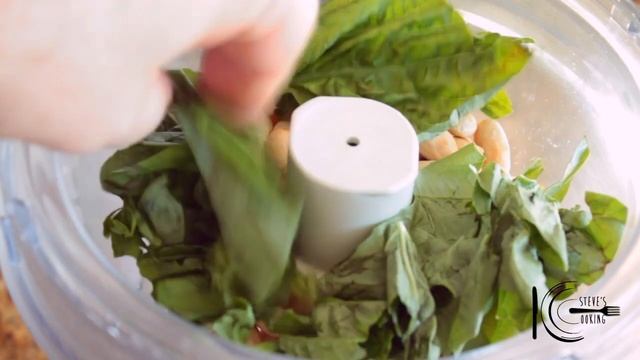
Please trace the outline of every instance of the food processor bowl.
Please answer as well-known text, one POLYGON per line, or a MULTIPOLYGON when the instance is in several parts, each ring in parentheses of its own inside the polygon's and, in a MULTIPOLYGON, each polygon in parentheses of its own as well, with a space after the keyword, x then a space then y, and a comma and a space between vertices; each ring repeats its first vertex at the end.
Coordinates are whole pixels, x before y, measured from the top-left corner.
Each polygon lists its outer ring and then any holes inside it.
MULTIPOLYGON (((454 0, 454 4, 472 26, 478 29, 534 38, 534 55, 529 65, 507 85, 515 107, 515 113, 502 121, 512 146, 513 173, 521 172, 532 157, 541 157, 546 168, 540 180, 544 185, 560 177, 580 139, 587 137, 593 154, 575 181, 565 205, 579 204, 586 189, 619 197, 629 208, 629 221, 617 256, 597 283, 580 291, 584 294, 606 295, 609 300, 622 308, 622 315, 600 328, 584 328, 584 341, 571 344, 556 341, 539 329, 537 341, 526 332, 502 342, 465 352, 463 358, 512 359, 517 358, 580 359, 599 358, 606 352, 608 358, 639 357, 637 338, 640 331, 640 283, 637 272, 640 261, 640 168, 636 156, 640 143, 640 11, 628 0, 454 0)), ((121 204, 117 198, 102 191, 99 182, 99 167, 114 150, 88 155, 70 155, 19 142, 5 141, 0 143, 0 182, 2 193, 0 256, 2 271, 18 309, 39 343, 52 359, 166 359, 255 358, 278 357, 233 344, 181 319, 153 301, 149 294, 149 286, 139 275, 132 258, 113 258, 109 242, 102 234, 102 219, 121 204)))

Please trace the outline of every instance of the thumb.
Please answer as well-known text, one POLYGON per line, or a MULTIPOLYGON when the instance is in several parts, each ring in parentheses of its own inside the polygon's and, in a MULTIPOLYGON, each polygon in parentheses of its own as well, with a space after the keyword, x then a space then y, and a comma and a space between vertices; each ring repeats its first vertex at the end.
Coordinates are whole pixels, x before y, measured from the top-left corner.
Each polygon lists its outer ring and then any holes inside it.
POLYGON ((268 10, 243 31, 206 51, 203 57, 200 87, 207 100, 232 117, 241 120, 250 120, 261 119, 265 113, 273 107, 276 96, 289 79, 302 52, 314 28, 318 9, 318 0, 274 0, 268 10))

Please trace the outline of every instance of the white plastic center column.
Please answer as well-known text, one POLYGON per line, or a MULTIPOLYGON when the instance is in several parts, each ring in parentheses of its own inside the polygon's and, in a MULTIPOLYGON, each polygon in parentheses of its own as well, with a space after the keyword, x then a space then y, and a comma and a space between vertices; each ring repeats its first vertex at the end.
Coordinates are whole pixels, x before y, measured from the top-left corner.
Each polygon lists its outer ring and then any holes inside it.
POLYGON ((305 200, 299 233, 295 246, 295 254, 308 264, 326 271, 348 257, 366 237, 375 225, 395 215, 411 202, 414 183, 418 173, 419 145, 415 131, 406 118, 398 111, 384 103, 362 98, 340 97, 319 97, 307 102, 295 110, 292 116, 290 154, 290 170, 294 180, 304 190, 305 200))

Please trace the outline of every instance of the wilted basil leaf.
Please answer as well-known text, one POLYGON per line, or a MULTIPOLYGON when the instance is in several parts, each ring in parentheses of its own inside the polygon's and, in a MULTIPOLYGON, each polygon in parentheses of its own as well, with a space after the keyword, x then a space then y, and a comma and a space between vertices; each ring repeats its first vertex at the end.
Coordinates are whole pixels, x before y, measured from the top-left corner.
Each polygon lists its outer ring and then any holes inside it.
POLYGON ((387 305, 384 301, 375 300, 363 301, 345 301, 337 299, 328 299, 317 305, 313 312, 312 316, 313 322, 318 332, 319 336, 351 338, 359 338, 362 342, 367 339, 371 326, 377 322, 385 312, 387 305))
POLYGON ((512 104, 510 99, 506 91, 502 89, 495 94, 485 105, 482 110, 485 114, 492 118, 497 119, 510 115, 513 111, 512 104))
POLYGON ((580 143, 575 151, 573 156, 565 171, 563 178, 560 182, 554 184, 547 188, 545 192, 548 197, 554 201, 561 202, 565 197, 574 178, 577 173, 583 166, 590 155, 590 150, 585 139, 583 139, 580 143))
POLYGON ((310 337, 285 335, 279 337, 278 344, 279 348, 289 355, 316 360, 354 360, 365 359, 366 353, 359 344, 359 340, 351 338, 321 337, 310 337))
POLYGON ((239 299, 237 307, 227 310, 222 316, 215 320, 211 326, 212 330, 217 334, 229 340, 242 344, 246 343, 253 328, 254 328, 256 320, 250 303, 239 299))
POLYGON ((276 167, 267 157, 260 141, 250 135, 238 134, 227 128, 213 115, 202 107, 179 108, 175 112, 203 176, 210 196, 210 200, 217 215, 222 237, 236 275, 246 290, 246 296, 255 304, 260 304, 267 300, 279 287, 289 264, 292 245, 301 211, 301 199, 291 187, 287 190, 282 189, 281 175, 276 167))

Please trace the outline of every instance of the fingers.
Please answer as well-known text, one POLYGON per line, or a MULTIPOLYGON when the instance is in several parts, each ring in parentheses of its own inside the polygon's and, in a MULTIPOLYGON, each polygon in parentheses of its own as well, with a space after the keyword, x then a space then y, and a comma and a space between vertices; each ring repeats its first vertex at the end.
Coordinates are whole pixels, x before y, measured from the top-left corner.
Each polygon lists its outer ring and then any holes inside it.
POLYGON ((316 0, 275 0, 272 7, 251 27, 220 45, 214 47, 205 52, 202 63, 201 90, 208 100, 228 115, 241 121, 249 121, 262 118, 272 108, 276 97, 289 79, 302 52, 314 28, 319 4, 316 0))
POLYGON ((120 26, 127 35, 125 47, 136 53, 142 53, 157 66, 166 65, 177 57, 190 50, 201 47, 205 47, 223 42, 254 23, 259 16, 274 0, 267 0, 137 0, 139 1, 121 2, 117 11, 121 13, 126 13, 120 26))
POLYGON ((234 119, 243 120, 252 120, 258 118, 271 99, 282 73, 290 71, 286 64, 287 57, 293 56, 281 51, 273 51, 277 47, 282 46, 279 31, 275 29, 259 38, 237 39, 205 52, 202 62, 202 76, 200 86, 201 91, 214 106, 234 119))
MULTIPOLYGON (((106 93, 111 93, 110 98, 106 98, 93 109, 86 109, 85 114, 95 114, 93 119, 83 119, 77 118, 73 121, 81 125, 74 130, 75 136, 68 138, 63 142, 56 138, 52 138, 49 145, 69 151, 80 152, 94 151, 104 147, 124 147, 141 140, 156 129, 163 117, 170 102, 172 94, 170 81, 164 73, 159 72, 147 78, 140 78, 120 84, 128 90, 123 89, 113 92, 109 89, 105 89, 106 93)), ((79 112, 76 116, 82 116, 83 112, 79 112)))
POLYGON ((77 68, 80 73, 79 78, 73 79, 73 74, 65 74, 57 80, 53 75, 38 71, 36 78, 42 81, 36 85, 14 82, 8 97, 0 94, 0 136, 20 139, 67 151, 80 152, 92 151, 109 146, 125 146, 141 139, 155 129, 162 118, 171 97, 171 89, 168 79, 162 74, 145 77, 128 74, 110 74, 111 79, 100 78, 95 81, 83 82, 91 76, 77 68))
POLYGON ((121 147, 141 140, 156 129, 163 117, 171 100, 172 94, 171 83, 167 76, 162 72, 158 72, 155 76, 151 77, 146 85, 141 88, 139 102, 132 104, 131 111, 121 114, 117 126, 111 127, 110 136, 102 141, 108 146, 112 146, 121 147))
POLYGON ((0 136, 13 137, 72 151, 90 151, 106 146, 125 145, 139 140, 154 129, 161 119, 171 96, 171 89, 161 70, 162 66, 195 46, 213 47, 204 58, 205 74, 202 87, 209 91, 210 98, 223 105, 238 118, 252 118, 270 105, 290 74, 312 30, 317 10, 317 0, 157 0, 89 2, 66 0, 43 10, 22 2, 9 2, 19 10, 0 13, 0 23, 12 29, 10 37, 0 37, 4 56, 0 60, 0 136), (21 13, 20 22, 14 13, 21 13))

